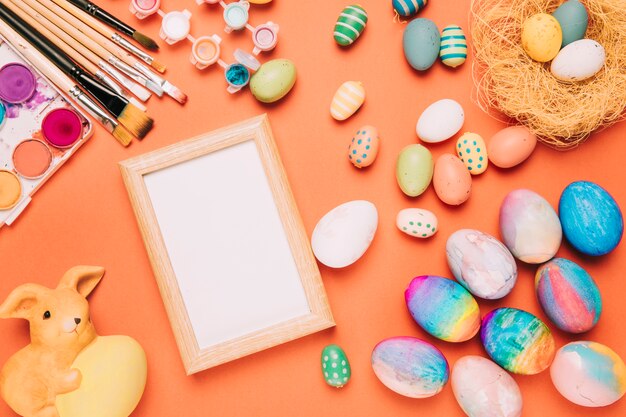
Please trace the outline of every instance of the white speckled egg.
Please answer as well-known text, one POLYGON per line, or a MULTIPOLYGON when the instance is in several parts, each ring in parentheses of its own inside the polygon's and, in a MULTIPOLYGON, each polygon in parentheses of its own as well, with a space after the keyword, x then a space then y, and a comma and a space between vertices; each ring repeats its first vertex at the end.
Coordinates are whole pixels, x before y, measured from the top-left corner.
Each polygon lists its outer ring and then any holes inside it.
POLYGON ((459 157, 463 163, 472 175, 478 175, 483 173, 487 169, 488 161, 487 148, 485 142, 481 136, 475 133, 468 133, 463 134, 456 142, 456 150, 459 157))
POLYGON ((606 58, 605 49, 597 42, 590 39, 582 39, 571 43, 564 47, 553 60, 551 64, 551 73, 558 79, 564 81, 581 81, 593 76, 601 70, 604 65, 606 58))
POLYGON ((378 130, 372 126, 367 125, 360 128, 353 137, 348 149, 348 156, 351 163, 358 168, 363 168, 369 166, 373 163, 377 156, 379 148, 379 139, 378 130))
POLYGON ((427 238, 432 236, 437 232, 438 222, 437 218, 434 213, 424 209, 414 208, 408 208, 400 211, 397 216, 396 223, 398 229, 410 236, 421 238, 427 238))
POLYGON ((462 128, 464 121, 464 111, 460 104, 454 100, 450 99, 443 99, 433 103, 426 108, 419 118, 416 127, 416 132, 418 136, 423 142, 432 143, 436 143, 444 141, 452 137, 462 128))
POLYGON ((323 216, 317 224, 313 232, 311 241, 314 254, 321 263, 332 268, 340 268, 348 266, 357 261, 366 251, 369 247, 377 229, 378 219, 377 209, 370 201, 356 200, 339 205, 323 216))

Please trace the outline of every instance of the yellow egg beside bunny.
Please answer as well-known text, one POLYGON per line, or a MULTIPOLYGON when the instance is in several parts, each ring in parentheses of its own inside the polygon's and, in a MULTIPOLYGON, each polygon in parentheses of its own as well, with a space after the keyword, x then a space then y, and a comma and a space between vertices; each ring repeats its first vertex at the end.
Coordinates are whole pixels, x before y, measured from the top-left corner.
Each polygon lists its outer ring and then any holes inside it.
POLYGON ((145 354, 137 342, 127 336, 98 336, 90 316, 86 298, 94 289, 104 274, 104 268, 91 266, 77 266, 66 272, 55 290, 35 284, 23 284, 12 291, 0 307, 0 318, 20 318, 29 320, 31 343, 12 356, 0 371, 0 395, 17 414, 26 417, 97 417, 101 415, 90 410, 107 410, 106 417, 127 417, 132 412, 142 396, 145 385, 147 368, 145 354))

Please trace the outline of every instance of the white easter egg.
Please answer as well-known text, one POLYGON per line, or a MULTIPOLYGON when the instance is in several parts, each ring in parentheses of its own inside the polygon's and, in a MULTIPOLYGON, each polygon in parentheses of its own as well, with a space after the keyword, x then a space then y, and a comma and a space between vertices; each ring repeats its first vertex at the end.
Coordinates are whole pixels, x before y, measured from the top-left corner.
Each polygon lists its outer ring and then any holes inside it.
POLYGON ((580 81, 591 77, 600 71, 604 65, 606 58, 605 49, 597 42, 590 39, 582 39, 571 43, 564 47, 553 60, 551 66, 551 73, 558 79, 564 81, 580 81))
POLYGON ((462 128, 464 121, 464 111, 460 104, 454 100, 450 99, 443 99, 435 102, 426 108, 419 118, 416 127, 416 131, 419 138, 423 141, 429 143, 436 143, 444 141, 455 135, 462 128))
POLYGON ((434 213, 424 209, 414 208, 408 208, 400 211, 397 216, 396 220, 396 224, 399 230, 410 236, 421 238, 427 238, 432 236, 437 232, 438 220, 434 213))
POLYGON ((327 266, 334 268, 343 268, 357 261, 366 251, 369 247, 377 229, 378 221, 378 215, 376 207, 370 201, 356 200, 339 205, 323 216, 317 224, 313 232, 311 242, 313 251, 318 261, 327 266))

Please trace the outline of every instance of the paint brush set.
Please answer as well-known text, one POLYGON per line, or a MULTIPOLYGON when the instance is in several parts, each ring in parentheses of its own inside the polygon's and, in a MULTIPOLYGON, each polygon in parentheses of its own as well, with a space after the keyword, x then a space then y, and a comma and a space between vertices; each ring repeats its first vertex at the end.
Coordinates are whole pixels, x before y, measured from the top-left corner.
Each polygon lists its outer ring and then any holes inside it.
POLYGON ((158 50, 156 42, 92 3, 84 0, 1 0, 0 5, 0 18, 10 29, 4 28, 2 35, 15 46, 19 44, 20 52, 26 60, 104 126, 122 145, 127 146, 134 137, 141 139, 151 130, 154 122, 145 112, 145 103, 153 93, 159 96, 168 95, 181 104, 186 102, 187 96, 179 89, 160 75, 165 71, 165 66, 133 43, 150 50, 158 50))

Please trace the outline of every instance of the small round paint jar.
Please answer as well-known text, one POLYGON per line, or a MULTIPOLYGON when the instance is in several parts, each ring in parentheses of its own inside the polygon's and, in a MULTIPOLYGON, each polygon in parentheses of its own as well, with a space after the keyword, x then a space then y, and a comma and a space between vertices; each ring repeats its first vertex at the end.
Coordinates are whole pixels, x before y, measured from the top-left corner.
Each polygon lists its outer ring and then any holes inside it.
POLYGON ((19 202, 22 192, 22 188, 20 180, 14 172, 6 170, 0 170, 0 210, 7 210, 12 208, 19 202))
POLYGON ((129 7, 129 11, 139 19, 143 19, 150 16, 158 11, 160 7, 161 0, 131 0, 129 7))
POLYGON ((222 40, 219 36, 215 35, 203 36, 196 39, 193 43, 190 58, 191 64, 196 66, 199 69, 203 69, 217 62, 220 56, 221 49, 220 48, 220 44, 222 40))
POLYGON ((14 62, 5 65, 0 68, 0 98, 8 103, 15 104, 23 103, 32 97, 36 88, 36 80, 34 75, 30 69, 21 63, 14 62))
POLYGON ((223 17, 226 24, 225 31, 229 33, 234 30, 240 30, 246 27, 249 17, 248 11, 250 6, 249 2, 244 0, 226 5, 224 8, 223 17))
POLYGON ((252 55, 247 53, 240 49, 237 49, 234 54, 235 58, 237 62, 227 66, 225 70, 225 78, 228 84, 227 91, 232 94, 237 92, 248 85, 252 73, 256 71, 260 66, 259 61, 252 55))
POLYGON ((63 149, 71 147, 82 137, 83 131, 83 126, 80 117, 72 110, 65 108, 58 108, 49 112, 43 119, 41 130, 46 142, 56 148, 63 149))
POLYGON ((190 23, 191 13, 186 9, 182 11, 175 11, 164 14, 159 35, 165 42, 171 45, 176 43, 186 38, 190 31, 190 23))
POLYGON ((51 165, 53 157, 50 148, 43 142, 39 140, 30 138, 23 141, 18 144, 13 151, 12 158, 13 166, 16 172, 21 176, 27 179, 36 179, 41 177, 47 172, 51 165))
POLYGON ((278 36, 279 26, 271 21, 264 24, 258 26, 253 30, 252 35, 253 42, 255 46, 253 50, 254 54, 258 54, 261 52, 269 51, 275 48, 277 44, 278 40, 278 36))

